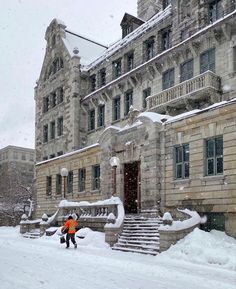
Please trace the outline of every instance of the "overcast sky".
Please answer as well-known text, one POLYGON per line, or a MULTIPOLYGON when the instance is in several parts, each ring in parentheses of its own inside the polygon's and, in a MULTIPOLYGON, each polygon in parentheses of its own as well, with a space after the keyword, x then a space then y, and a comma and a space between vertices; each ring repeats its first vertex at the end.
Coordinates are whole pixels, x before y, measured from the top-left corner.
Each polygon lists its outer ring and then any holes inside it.
POLYGON ((0 79, 0 149, 8 145, 13 145, 34 148, 34 120, 35 116, 34 90, 35 83, 39 76, 45 51, 46 43, 44 39, 46 28, 54 18, 59 18, 66 24, 68 29, 89 37, 105 44, 112 43, 121 37, 121 30, 119 24, 125 12, 136 15, 137 7, 137 0, 41 0, 37 1, 33 0, 0 0, 0 79))

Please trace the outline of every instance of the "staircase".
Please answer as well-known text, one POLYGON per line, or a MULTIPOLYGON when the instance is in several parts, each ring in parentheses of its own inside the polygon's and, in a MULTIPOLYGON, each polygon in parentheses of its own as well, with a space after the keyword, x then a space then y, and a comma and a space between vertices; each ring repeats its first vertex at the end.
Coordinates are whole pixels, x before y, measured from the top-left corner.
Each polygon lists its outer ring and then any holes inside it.
POLYGON ((32 230, 21 235, 25 238, 27 238, 36 239, 40 237, 40 229, 35 229, 33 230, 32 230))
POLYGON ((157 218, 146 218, 138 216, 129 216, 124 219, 124 223, 123 230, 119 238, 117 243, 112 247, 113 250, 117 250, 129 252, 141 253, 146 254, 157 255, 159 251, 159 234, 158 230, 160 225, 163 222, 157 218))

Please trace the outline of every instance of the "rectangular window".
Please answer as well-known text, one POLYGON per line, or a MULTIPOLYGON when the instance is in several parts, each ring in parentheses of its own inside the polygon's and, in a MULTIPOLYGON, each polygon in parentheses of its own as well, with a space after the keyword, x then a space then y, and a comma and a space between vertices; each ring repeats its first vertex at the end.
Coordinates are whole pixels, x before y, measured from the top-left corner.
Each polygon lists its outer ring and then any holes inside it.
POLYGON ((113 101, 113 121, 119 120, 120 118, 120 96, 117 96, 113 101))
POLYGON ((57 102, 58 104, 63 102, 64 96, 64 92, 62 87, 60 87, 57 91, 57 102))
POLYGON ((90 131, 95 129, 95 110, 93 109, 94 110, 90 110, 88 116, 88 130, 90 131))
POLYGON ((209 3, 209 23, 212 23, 219 19, 219 18, 223 16, 223 12, 221 4, 221 0, 214 0, 209 3))
POLYGON ((163 73, 162 82, 163 90, 167 89, 173 86, 174 86, 174 68, 173 68, 171 69, 170 69, 163 73))
POLYGON ((129 24, 128 24, 122 27, 122 38, 123 38, 132 32, 132 30, 133 30, 131 25, 129 24))
POLYGON ((182 82, 189 79, 193 78, 193 59, 192 59, 190 60, 189 60, 185 62, 180 65, 180 82, 182 82))
POLYGON ((49 109, 49 97, 47 96, 48 97, 44 97, 43 100, 43 112, 46 113, 49 109))
POLYGON ((67 182, 67 193, 73 193, 73 171, 69 171, 68 173, 67 182))
POLYGON ((30 154, 30 161, 34 161, 34 155, 32 154, 30 154))
POLYGON ((49 159, 55 158, 55 154, 50 154, 49 158, 51 158, 49 159))
POLYGON ((93 181, 92 188, 93 190, 97 190, 100 189, 100 165, 94 165, 92 168, 92 173, 93 181))
POLYGON ((46 179, 46 193, 49 197, 52 193, 52 176, 47 176, 46 179))
POLYGON ((59 156, 63 155, 63 151, 59 151, 58 153, 57 151, 57 156, 59 156))
POLYGON ((147 106, 147 100, 146 102, 147 97, 151 95, 151 88, 150 87, 144 90, 143 91, 143 108, 146 108, 147 106))
POLYGON ((61 174, 57 174, 56 177, 56 194, 58 195, 62 194, 62 178, 61 174))
POLYGON ((121 76, 122 72, 121 65, 121 59, 114 61, 113 64, 113 72, 114 78, 119 78, 117 77, 121 76))
POLYGON ((182 179, 189 178, 189 144, 183 144, 185 145, 175 147, 174 149, 175 161, 175 179, 182 179))
POLYGON ((79 190, 80 192, 85 191, 86 186, 85 188, 85 186, 86 182, 85 184, 86 180, 86 170, 85 168, 81 168, 80 170, 79 168, 79 190))
POLYGON ((58 118, 57 123, 57 134, 58 136, 62 136, 63 134, 63 117, 59 117, 61 118, 58 118))
POLYGON ((99 73, 100 75, 100 87, 104 86, 105 84, 106 86, 106 69, 104 68, 102 69, 101 69, 99 73))
POLYGON ((144 45, 145 49, 145 60, 147 61, 154 57, 154 46, 155 40, 154 42, 154 37, 150 37, 149 39, 145 41, 144 45))
POLYGON ((48 142, 48 124, 47 124, 43 126, 43 141, 44 143, 48 142))
POLYGON ((128 115, 130 108, 133 104, 133 92, 132 90, 125 93, 124 109, 124 115, 128 115))
POLYGON ((134 67, 134 54, 135 53, 131 52, 127 54, 126 57, 126 71, 131 71, 134 67))
POLYGON ((99 105, 98 108, 98 127, 101 127, 105 125, 105 105, 99 105))
POLYGON ((172 38, 171 28, 169 27, 165 29, 161 32, 161 39, 162 51, 164 51, 170 48, 171 48, 171 36, 172 38))
POLYGON ((218 136, 220 137, 213 138, 206 140, 205 144, 206 146, 206 174, 207 176, 214 175, 223 174, 223 136, 218 136))
POLYGON ((90 77, 90 84, 91 92, 95 91, 96 89, 96 75, 95 74, 91 76, 90 77))
POLYGON ((26 154, 24 153, 22 153, 22 159, 21 157, 22 160, 26 160, 26 154))
POLYGON ((215 47, 204 52, 200 55, 200 72, 203 73, 209 70, 214 72, 215 70, 215 47))
POLYGON ((52 121, 50 124, 50 137, 51 139, 55 139, 55 121, 52 121))
POLYGON ((51 108, 55 107, 57 103, 56 104, 57 97, 56 96, 56 92, 52 92, 54 93, 51 93, 50 98, 51 96, 51 108))

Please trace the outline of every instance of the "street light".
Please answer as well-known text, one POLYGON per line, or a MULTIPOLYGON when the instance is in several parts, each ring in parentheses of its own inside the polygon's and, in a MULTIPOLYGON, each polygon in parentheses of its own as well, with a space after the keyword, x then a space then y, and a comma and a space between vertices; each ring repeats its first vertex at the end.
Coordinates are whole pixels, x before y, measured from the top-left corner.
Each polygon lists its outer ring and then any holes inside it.
POLYGON ((112 171, 113 187, 113 191, 112 195, 115 196, 116 194, 116 169, 120 162, 119 158, 117 157, 112 157, 110 160, 110 164, 112 167, 112 171))
POLYGON ((67 184, 67 180, 68 172, 67 168, 62 168, 61 171, 61 176, 63 177, 64 181, 64 190, 63 195, 64 193, 64 200, 66 198, 66 194, 67 184))

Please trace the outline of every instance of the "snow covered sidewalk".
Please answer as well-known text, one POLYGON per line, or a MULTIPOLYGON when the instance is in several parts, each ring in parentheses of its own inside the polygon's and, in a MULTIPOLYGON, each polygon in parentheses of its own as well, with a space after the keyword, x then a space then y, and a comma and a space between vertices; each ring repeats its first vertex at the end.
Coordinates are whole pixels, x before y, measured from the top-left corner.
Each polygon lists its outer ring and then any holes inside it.
POLYGON ((35 240, 23 238, 19 233, 19 228, 0 227, 0 288, 7 289, 36 289, 40 288, 47 289, 77 288, 84 289, 129 289, 133 288, 142 289, 200 289, 235 289, 236 279, 236 241, 220 232, 205 233, 197 229, 183 240, 169 250, 155 257, 150 256, 112 251, 104 241, 104 234, 85 229, 80 232, 86 238, 77 240, 78 244, 78 250, 71 249, 66 250, 64 245, 59 244, 59 236, 45 237, 35 240))

